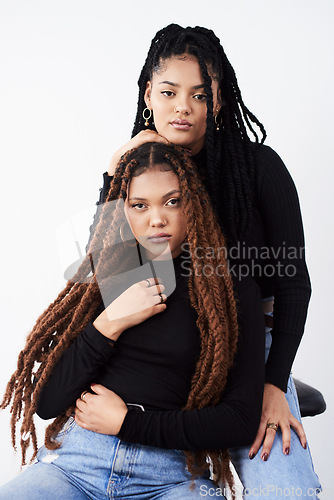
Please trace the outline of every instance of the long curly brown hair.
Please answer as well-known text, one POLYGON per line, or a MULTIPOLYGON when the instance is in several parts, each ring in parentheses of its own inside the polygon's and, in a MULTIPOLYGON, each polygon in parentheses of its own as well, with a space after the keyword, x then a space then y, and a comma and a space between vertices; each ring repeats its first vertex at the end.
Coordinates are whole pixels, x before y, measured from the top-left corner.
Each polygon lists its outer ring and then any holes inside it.
MULTIPOLYGON (((7 407, 13 398, 11 409, 11 422, 12 442, 15 449, 17 424, 22 417, 21 432, 22 464, 26 459, 26 452, 31 441, 33 446, 33 459, 36 455, 38 447, 33 417, 37 407, 39 396, 55 365, 64 352, 89 322, 93 320, 101 300, 100 288, 104 280, 108 280, 116 262, 126 269, 127 263, 121 248, 111 250, 110 243, 119 232, 120 222, 125 221, 124 203, 131 178, 140 174, 147 169, 156 166, 174 171, 180 182, 181 200, 187 226, 187 242, 189 246, 190 264, 192 270, 199 269, 205 262, 205 252, 199 261, 198 248, 207 248, 221 250, 210 254, 210 265, 225 270, 207 277, 205 273, 191 272, 189 278, 189 296, 192 305, 198 313, 197 326, 200 332, 201 348, 192 380, 190 392, 184 410, 198 409, 218 404, 226 383, 228 372, 232 365, 237 346, 238 334, 237 311, 232 282, 224 252, 225 240, 214 214, 209 197, 200 180, 195 167, 187 155, 181 148, 157 143, 148 143, 126 153, 119 163, 111 183, 107 201, 114 200, 114 210, 110 213, 108 202, 103 206, 91 240, 87 254, 76 274, 54 301, 38 319, 18 357, 17 369, 8 382, 1 408, 7 407), (93 262, 92 256, 97 254, 99 258, 93 262)), ((215 481, 224 480, 232 487, 233 479, 229 466, 229 455, 227 450, 202 450, 197 452, 185 451, 188 469, 194 478, 212 466, 215 481)), ((55 437, 72 411, 72 406, 66 413, 58 416, 46 429, 45 446, 53 450, 60 446, 55 437)))

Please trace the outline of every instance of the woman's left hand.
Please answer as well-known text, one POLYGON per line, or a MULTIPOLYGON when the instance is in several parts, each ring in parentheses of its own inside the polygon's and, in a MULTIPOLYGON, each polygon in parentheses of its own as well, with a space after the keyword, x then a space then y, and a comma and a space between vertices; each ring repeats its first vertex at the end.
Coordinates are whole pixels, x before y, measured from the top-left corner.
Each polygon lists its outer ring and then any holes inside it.
POLYGON ((267 428, 267 424, 272 423, 278 424, 281 429, 283 445, 283 453, 287 455, 290 453, 291 433, 291 426, 295 430, 300 440, 302 446, 306 449, 307 443, 306 436, 302 425, 291 413, 284 393, 280 388, 266 382, 264 390, 262 413, 261 421, 257 435, 249 451, 249 458, 254 458, 263 442, 263 446, 261 454, 261 459, 265 461, 268 460, 276 434, 275 429, 267 428))
POLYGON ((102 434, 117 435, 121 427, 128 409, 124 401, 114 392, 99 384, 92 384, 91 388, 94 394, 87 392, 83 393, 81 397, 76 400, 75 417, 76 423, 83 428, 89 430, 102 434))

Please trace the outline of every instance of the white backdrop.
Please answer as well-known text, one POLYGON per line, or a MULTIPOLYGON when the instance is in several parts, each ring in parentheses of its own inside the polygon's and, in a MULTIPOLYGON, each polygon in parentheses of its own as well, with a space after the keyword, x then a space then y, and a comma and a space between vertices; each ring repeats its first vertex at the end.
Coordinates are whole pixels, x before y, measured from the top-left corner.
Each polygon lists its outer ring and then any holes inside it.
MULTIPOLYGON (((0 86, 1 242, 2 281, 0 302, 2 322, 1 332, 0 393, 15 367, 17 355, 37 317, 64 285, 56 243, 56 231, 68 217, 94 206, 111 153, 130 138, 137 98, 137 80, 151 39, 157 30, 171 22, 192 26, 200 25, 213 29, 220 38, 236 71, 245 102, 264 124, 268 133, 267 143, 276 149, 287 165, 297 185, 303 214, 309 265, 313 291, 305 334, 294 365, 295 376, 319 388, 326 397, 328 409, 322 416, 303 419, 316 468, 324 488, 323 499, 334 498, 332 481, 333 417, 333 336, 329 313, 332 307, 332 264, 333 162, 332 158, 333 110, 333 42, 332 35, 333 3, 328 0, 233 0, 200 1, 194 0, 159 2, 148 0, 140 2, 126 0, 116 6, 111 0, 29 0, 0 0, 0 86)), ((0 416, 0 485, 19 471, 19 459, 11 450, 9 434, 9 411, 1 411, 0 416)), ((38 425, 41 436, 44 422, 38 425)))

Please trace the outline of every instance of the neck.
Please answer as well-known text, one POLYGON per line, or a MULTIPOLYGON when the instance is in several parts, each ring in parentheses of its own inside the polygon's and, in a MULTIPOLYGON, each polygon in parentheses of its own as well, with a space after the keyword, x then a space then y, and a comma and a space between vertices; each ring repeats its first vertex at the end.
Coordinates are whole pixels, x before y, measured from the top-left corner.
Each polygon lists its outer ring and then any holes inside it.
POLYGON ((151 253, 150 251, 144 248, 144 254, 147 260, 156 261, 165 261, 174 259, 180 255, 181 255, 182 251, 182 250, 181 246, 171 252, 170 251, 169 247, 165 248, 167 249, 159 255, 151 253))

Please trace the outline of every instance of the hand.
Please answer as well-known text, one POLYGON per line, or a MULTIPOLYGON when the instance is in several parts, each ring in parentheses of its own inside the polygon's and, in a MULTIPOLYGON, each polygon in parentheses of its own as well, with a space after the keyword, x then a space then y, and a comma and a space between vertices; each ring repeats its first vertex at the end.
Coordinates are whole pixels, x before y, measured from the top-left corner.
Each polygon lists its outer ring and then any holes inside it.
POLYGON ((128 409, 124 401, 114 392, 99 384, 92 384, 91 387, 95 394, 92 394, 88 392, 84 393, 84 399, 79 398, 76 400, 75 419, 76 423, 83 428, 89 430, 102 434, 117 435, 120 430, 128 409))
POLYGON ((164 311, 167 307, 166 304, 161 302, 160 292, 164 301, 168 298, 162 293, 166 290, 160 278, 150 278, 139 282, 131 286, 126 290, 107 307, 93 322, 94 327, 109 339, 116 340, 123 331, 144 321, 154 315, 164 311))
POLYGON ((169 144, 169 141, 160 135, 156 132, 151 130, 142 130, 123 146, 115 152, 112 158, 109 166, 108 173, 111 177, 114 175, 116 167, 122 155, 132 148, 136 148, 145 143, 150 142, 160 142, 165 144, 169 144))
POLYGON ((261 421, 257 435, 249 451, 249 458, 254 458, 263 442, 263 446, 261 455, 261 459, 265 461, 268 460, 276 434, 276 430, 267 427, 267 423, 276 423, 281 428, 283 444, 283 453, 288 455, 290 451, 291 435, 291 431, 290 426, 294 428, 300 440, 302 446, 306 449, 307 443, 306 436, 302 425, 291 413, 283 391, 272 384, 265 383, 261 421))

